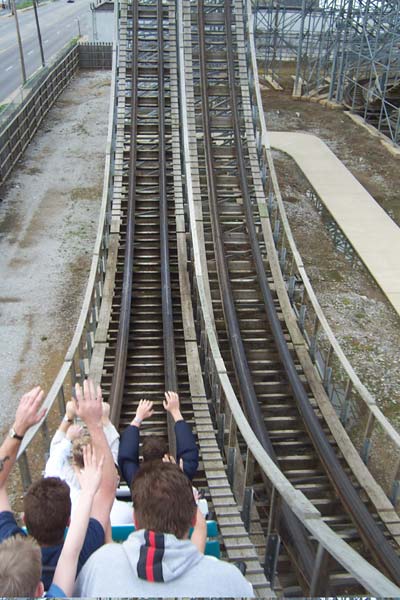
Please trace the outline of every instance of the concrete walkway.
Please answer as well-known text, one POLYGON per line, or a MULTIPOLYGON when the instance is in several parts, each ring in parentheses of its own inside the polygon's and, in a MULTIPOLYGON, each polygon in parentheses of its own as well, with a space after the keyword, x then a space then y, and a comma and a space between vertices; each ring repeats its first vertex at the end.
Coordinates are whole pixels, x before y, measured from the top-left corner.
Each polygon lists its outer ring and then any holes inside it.
POLYGON ((294 159, 332 216, 396 311, 400 316, 400 229, 321 139, 312 134, 284 132, 269 132, 270 146, 286 153, 294 159))

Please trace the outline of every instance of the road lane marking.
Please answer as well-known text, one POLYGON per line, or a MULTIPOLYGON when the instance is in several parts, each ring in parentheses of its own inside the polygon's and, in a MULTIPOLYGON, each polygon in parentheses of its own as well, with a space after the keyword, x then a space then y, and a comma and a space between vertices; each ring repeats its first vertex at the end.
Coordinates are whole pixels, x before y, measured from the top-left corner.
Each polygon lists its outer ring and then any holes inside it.
POLYGON ((44 44, 46 44, 50 41, 48 39, 46 40, 44 40, 44 44))
POLYGON ((15 65, 12 65, 8 67, 4 70, 8 71, 11 70, 14 66, 15 65))
POLYGON ((27 53, 29 55, 31 55, 33 52, 33 50, 32 50, 27 53))

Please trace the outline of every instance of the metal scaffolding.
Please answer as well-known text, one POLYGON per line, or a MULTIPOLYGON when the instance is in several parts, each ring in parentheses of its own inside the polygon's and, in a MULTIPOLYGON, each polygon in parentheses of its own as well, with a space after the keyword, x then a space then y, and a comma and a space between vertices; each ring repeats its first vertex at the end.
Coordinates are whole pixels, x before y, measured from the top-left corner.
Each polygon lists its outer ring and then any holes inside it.
POLYGON ((254 4, 256 16, 257 50, 262 72, 271 79, 279 83, 284 68, 287 72, 291 62, 294 81, 294 94, 324 97, 332 101, 342 103, 388 137, 396 145, 400 145, 400 0, 277 0, 266 2, 256 0, 254 4))

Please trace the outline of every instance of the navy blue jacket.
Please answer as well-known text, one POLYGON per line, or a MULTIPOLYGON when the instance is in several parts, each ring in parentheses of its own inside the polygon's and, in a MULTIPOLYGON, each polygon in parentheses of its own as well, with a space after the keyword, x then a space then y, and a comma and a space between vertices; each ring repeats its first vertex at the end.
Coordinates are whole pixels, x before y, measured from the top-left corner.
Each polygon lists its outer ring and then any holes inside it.
MULTIPOLYGON (((121 435, 118 456, 118 462, 120 470, 126 482, 130 486, 139 468, 139 454, 140 428, 129 425, 121 435)), ((183 470, 190 480, 194 477, 198 467, 198 450, 195 439, 190 427, 183 419, 175 423, 175 428, 177 460, 178 465, 181 458, 183 461, 183 470)))

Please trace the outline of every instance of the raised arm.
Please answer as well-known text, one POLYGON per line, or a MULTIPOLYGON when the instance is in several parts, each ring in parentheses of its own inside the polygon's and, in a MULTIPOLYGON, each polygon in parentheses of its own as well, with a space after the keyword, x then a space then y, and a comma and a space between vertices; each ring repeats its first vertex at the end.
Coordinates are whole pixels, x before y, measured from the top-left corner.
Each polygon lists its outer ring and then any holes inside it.
POLYGON ((36 386, 25 394, 21 398, 17 409, 13 425, 3 443, 0 449, 0 511, 9 511, 10 507, 6 489, 7 482, 9 474, 15 462, 18 451, 23 437, 30 427, 38 423, 43 417, 45 413, 45 409, 40 409, 44 396, 44 393, 40 386, 36 386))
POLYGON ((71 400, 66 403, 66 411, 64 416, 60 423, 60 424, 53 437, 50 444, 50 453, 53 447, 62 442, 65 438, 70 428, 74 423, 76 412, 75 400, 71 400))
POLYGON ((207 535, 207 524, 205 519, 200 509, 197 507, 196 516, 196 520, 191 538, 190 537, 191 541, 197 548, 202 554, 204 554, 206 545, 207 535))
MULTIPOLYGON (((85 538, 94 499, 96 492, 99 487, 101 478, 104 459, 103 457, 97 465, 95 450, 88 445, 83 447, 83 454, 84 468, 78 475, 81 488, 78 503, 71 522, 56 569, 53 580, 53 584, 62 590, 66 596, 71 596, 73 591, 76 574, 79 555, 85 538)), ((57 591, 49 589, 50 595, 54 591, 55 596, 57 591)))
POLYGON ((115 493, 117 482, 117 476, 112 455, 103 430, 102 419, 102 399, 100 387, 96 391, 92 380, 89 379, 84 381, 83 390, 79 384, 75 385, 76 399, 76 413, 85 423, 91 436, 92 444, 97 456, 104 456, 104 461, 103 474, 100 485, 93 502, 91 516, 101 523, 104 530, 106 529, 109 518, 112 505, 115 498, 115 493))
POLYGON ((142 422, 153 414, 153 402, 143 399, 139 401, 135 416, 130 425, 126 428, 121 437, 120 442, 118 458, 119 467, 126 482, 130 486, 139 468, 139 458, 140 428, 142 422))
POLYGON ((189 425, 184 420, 180 408, 179 396, 176 392, 169 391, 165 393, 164 407, 166 411, 170 413, 175 423, 176 447, 178 465, 182 459, 183 466, 183 470, 189 479, 192 479, 197 471, 199 459, 198 450, 194 436, 189 425))
POLYGON ((63 436, 58 442, 51 445, 49 457, 46 463, 44 477, 58 477, 67 481, 73 474, 73 470, 69 460, 71 452, 71 445, 73 440, 82 434, 83 429, 80 425, 76 424, 75 425, 71 425, 63 436))
POLYGON ((107 402, 102 402, 102 420, 104 432, 112 454, 115 465, 118 463, 118 459, 119 441, 120 437, 118 431, 112 423, 109 418, 110 410, 110 406, 107 402))

